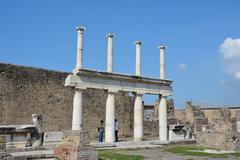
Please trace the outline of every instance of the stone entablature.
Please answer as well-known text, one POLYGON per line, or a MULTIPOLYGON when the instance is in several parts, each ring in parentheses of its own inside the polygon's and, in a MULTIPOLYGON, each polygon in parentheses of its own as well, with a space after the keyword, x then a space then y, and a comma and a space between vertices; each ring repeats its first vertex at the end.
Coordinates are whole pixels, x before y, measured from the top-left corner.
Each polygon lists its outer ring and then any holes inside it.
POLYGON ((71 87, 75 87, 77 89, 88 89, 90 88, 107 90, 114 91, 135 92, 143 94, 155 94, 159 95, 160 94, 166 96, 171 96, 172 94, 172 85, 171 87, 172 81, 170 80, 164 80, 144 77, 140 77, 132 75, 119 74, 115 73, 102 72, 91 70, 83 69, 79 69, 77 73, 77 75, 71 74, 67 77, 65 82, 65 86, 71 87))

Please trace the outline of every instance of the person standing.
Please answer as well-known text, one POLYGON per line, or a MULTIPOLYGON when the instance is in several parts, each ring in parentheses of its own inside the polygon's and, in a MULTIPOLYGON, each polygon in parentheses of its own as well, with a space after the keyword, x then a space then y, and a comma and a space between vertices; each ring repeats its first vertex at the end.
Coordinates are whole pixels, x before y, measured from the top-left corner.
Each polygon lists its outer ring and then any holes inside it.
POLYGON ((102 119, 100 122, 100 124, 98 128, 98 138, 99 142, 103 142, 103 139, 104 135, 103 137, 104 133, 104 124, 102 119))
POLYGON ((115 119, 115 126, 114 124, 115 132, 115 142, 118 142, 118 135, 119 125, 117 119, 115 119))

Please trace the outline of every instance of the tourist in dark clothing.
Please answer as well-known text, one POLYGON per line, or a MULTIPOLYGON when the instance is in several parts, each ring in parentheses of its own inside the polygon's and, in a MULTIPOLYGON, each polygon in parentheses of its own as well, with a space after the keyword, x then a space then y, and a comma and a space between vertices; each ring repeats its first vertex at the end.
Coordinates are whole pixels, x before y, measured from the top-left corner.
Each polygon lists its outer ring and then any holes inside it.
POLYGON ((115 142, 118 142, 118 135, 119 125, 117 119, 115 119, 115 126, 114 124, 115 132, 115 142))
POLYGON ((104 132, 104 124, 102 119, 100 122, 100 124, 98 128, 98 138, 99 142, 103 142, 104 132))

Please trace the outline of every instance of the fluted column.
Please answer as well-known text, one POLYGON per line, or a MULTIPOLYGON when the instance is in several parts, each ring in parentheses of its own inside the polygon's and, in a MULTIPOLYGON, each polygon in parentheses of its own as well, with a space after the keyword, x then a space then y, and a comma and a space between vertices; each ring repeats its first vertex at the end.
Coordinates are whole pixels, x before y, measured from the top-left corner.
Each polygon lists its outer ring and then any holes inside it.
POLYGON ((112 73, 113 67, 113 41, 114 35, 113 34, 109 34, 107 35, 108 43, 108 50, 107 54, 108 52, 107 67, 107 72, 112 73))
POLYGON ((164 56, 165 52, 166 46, 159 46, 158 49, 159 47, 160 55, 160 79, 165 79, 165 56, 164 58, 165 54, 164 56))
POLYGON ((114 126, 115 122, 115 97, 113 92, 109 91, 108 94, 106 105, 106 119, 105 136, 105 142, 110 143, 114 142, 115 140, 115 130, 114 126))
POLYGON ((77 29, 77 58, 76 65, 74 73, 76 74, 77 71, 83 67, 83 32, 86 30, 85 27, 82 27, 78 26, 77 29))
POLYGON ((160 141, 166 141, 168 140, 167 131, 168 133, 167 126, 167 111, 166 96, 162 96, 160 97, 159 110, 159 137, 160 141))
POLYGON ((73 109, 72 124, 72 130, 82 130, 83 122, 83 107, 82 109, 83 99, 81 90, 76 89, 75 92, 73 103, 73 109))
POLYGON ((137 94, 136 97, 134 105, 134 141, 142 141, 143 137, 143 109, 142 100, 142 96, 141 94, 137 94))
POLYGON ((144 44, 140 41, 135 41, 134 43, 136 47, 136 67, 135 74, 136 76, 140 76, 141 74, 141 63, 140 50, 142 44, 144 44))

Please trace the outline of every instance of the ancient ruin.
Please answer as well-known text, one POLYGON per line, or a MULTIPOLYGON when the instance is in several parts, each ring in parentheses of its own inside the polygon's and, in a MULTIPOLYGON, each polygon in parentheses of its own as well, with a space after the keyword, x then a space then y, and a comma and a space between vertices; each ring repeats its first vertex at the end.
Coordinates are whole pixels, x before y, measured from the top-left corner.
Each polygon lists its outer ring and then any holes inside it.
POLYGON ((28 150, 54 150, 51 156, 61 159, 73 159, 79 157, 85 157, 97 159, 96 148, 106 145, 109 147, 116 147, 119 143, 114 143, 115 139, 114 120, 118 119, 120 128, 119 133, 121 141, 132 144, 157 145, 185 142, 194 143, 196 142, 201 145, 218 149, 239 150, 240 146, 240 122, 239 117, 240 110, 238 107, 228 108, 207 108, 193 105, 191 101, 187 101, 184 109, 174 109, 174 99, 167 98, 173 94, 172 85, 173 81, 166 79, 165 74, 165 63, 164 59, 166 46, 159 46, 160 60, 160 74, 159 79, 141 76, 141 51, 142 41, 135 41, 136 59, 135 74, 131 75, 115 73, 113 67, 113 46, 114 34, 107 34, 107 71, 98 71, 84 68, 83 63, 83 39, 84 27, 77 27, 77 58, 76 65, 71 73, 66 73, 0 63, 0 115, 0 148, 4 150, 3 157, 11 157, 11 153, 19 149, 28 150), (104 120, 105 130, 105 143, 96 143, 98 125, 101 120, 104 120), (159 97, 153 105, 145 105, 142 96, 145 94, 158 95, 159 97))
POLYGON ((114 131, 115 109, 115 97, 114 93, 116 93, 119 91, 135 93, 136 97, 134 105, 134 141, 141 141, 143 137, 143 115, 142 96, 145 94, 155 94, 159 95, 160 99, 159 110, 159 137, 160 141, 168 141, 167 124, 167 113, 166 100, 167 96, 172 95, 172 86, 171 88, 172 81, 165 79, 165 69, 164 56, 165 46, 159 46, 160 54, 160 79, 156 79, 144 77, 141 76, 140 46, 143 45, 141 41, 134 42, 136 47, 136 68, 134 76, 130 75, 125 75, 117 73, 112 72, 113 60, 113 39, 114 35, 110 34, 107 35, 108 41, 108 55, 107 72, 102 72, 84 69, 82 64, 83 58, 83 33, 85 29, 84 27, 77 27, 78 36, 77 55, 77 61, 75 69, 73 71, 74 74, 70 74, 67 78, 65 82, 65 86, 74 87, 75 89, 75 94, 73 104, 72 130, 82 130, 83 122, 83 107, 82 103, 83 99, 82 94, 82 90, 87 89, 97 89, 108 90, 108 97, 106 103, 106 119, 105 123, 106 125, 105 138, 105 142, 114 142, 114 131))
POLYGON ((220 149, 235 150, 239 150, 240 139, 240 133, 238 129, 240 108, 239 107, 221 108, 209 108, 211 107, 206 108, 199 106, 194 106, 191 101, 187 101, 186 106, 184 110, 175 110, 175 118, 181 123, 186 124, 190 131, 192 136, 196 139, 199 144, 210 147, 220 149))

